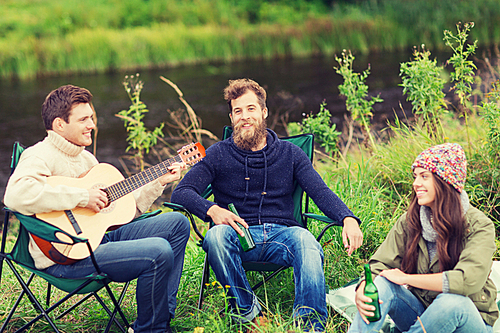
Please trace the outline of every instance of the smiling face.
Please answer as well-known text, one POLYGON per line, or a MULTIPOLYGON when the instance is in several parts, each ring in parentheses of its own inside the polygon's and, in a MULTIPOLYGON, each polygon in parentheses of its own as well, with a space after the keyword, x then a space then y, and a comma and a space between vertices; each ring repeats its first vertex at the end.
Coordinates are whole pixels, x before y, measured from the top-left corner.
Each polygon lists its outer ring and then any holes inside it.
POLYGON ((53 130, 70 142, 78 146, 88 146, 92 144, 92 130, 96 127, 93 119, 94 113, 89 103, 81 103, 76 105, 71 109, 69 118, 67 124, 63 119, 59 118, 54 119, 53 126, 53 130))
POLYGON ((265 120, 268 114, 267 108, 262 109, 256 95, 253 91, 249 90, 246 93, 231 101, 231 105, 232 109, 230 115, 231 120, 234 131, 233 138, 237 146, 245 150, 260 150, 265 146, 267 134, 265 120))
POLYGON ((436 197, 436 186, 434 176, 431 172, 425 169, 418 167, 413 170, 414 176, 413 188, 416 194, 417 200, 419 205, 428 207, 432 208, 434 204, 436 197))

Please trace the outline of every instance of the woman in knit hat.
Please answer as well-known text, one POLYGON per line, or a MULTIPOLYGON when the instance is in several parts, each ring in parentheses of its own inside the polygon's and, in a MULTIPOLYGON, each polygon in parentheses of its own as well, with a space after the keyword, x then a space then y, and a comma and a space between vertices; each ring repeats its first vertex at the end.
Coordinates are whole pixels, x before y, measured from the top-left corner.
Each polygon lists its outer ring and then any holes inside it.
POLYGON ((412 199, 407 213, 399 218, 382 244, 369 261, 371 272, 376 275, 375 282, 379 293, 381 320, 369 322, 366 317, 373 316, 374 306, 366 304, 372 300, 363 294, 365 280, 358 285, 355 299, 358 312, 348 332, 379 332, 387 313, 401 332, 475 332, 493 332, 492 327, 498 317, 498 309, 495 301, 497 288, 489 278, 495 246, 495 230, 493 222, 476 208, 470 206, 464 187, 466 176, 466 159, 462 148, 459 144, 446 143, 429 148, 419 154, 412 166, 414 178, 412 199))

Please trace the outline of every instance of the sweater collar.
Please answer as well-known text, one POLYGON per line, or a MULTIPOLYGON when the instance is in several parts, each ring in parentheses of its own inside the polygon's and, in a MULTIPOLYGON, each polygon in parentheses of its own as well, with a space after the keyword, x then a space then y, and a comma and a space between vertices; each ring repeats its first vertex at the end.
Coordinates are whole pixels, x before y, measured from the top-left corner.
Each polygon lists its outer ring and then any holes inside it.
MULTIPOLYGON (((431 242, 436 242, 437 238, 437 233, 432 225, 432 212, 430 208, 426 206, 420 206, 420 219, 422 227, 422 236, 426 241, 431 242)), ((460 197, 462 212, 465 216, 465 214, 469 208, 469 199, 467 193, 463 189, 460 195, 460 197)))
POLYGON ((51 130, 50 130, 46 132, 48 133, 48 134, 45 140, 52 144, 58 149, 64 153, 70 156, 74 157, 80 154, 85 148, 86 147, 76 145, 70 142, 60 135, 55 132, 51 130))

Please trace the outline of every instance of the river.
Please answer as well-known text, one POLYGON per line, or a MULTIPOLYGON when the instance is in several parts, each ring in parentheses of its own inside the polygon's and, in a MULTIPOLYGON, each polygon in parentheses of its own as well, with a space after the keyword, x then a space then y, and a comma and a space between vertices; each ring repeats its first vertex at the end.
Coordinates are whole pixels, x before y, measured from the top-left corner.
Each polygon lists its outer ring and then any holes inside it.
MULTIPOLYGON (((255 80, 265 87, 268 93, 268 107, 271 116, 276 112, 290 111, 289 121, 300 121, 303 113, 318 112, 321 101, 325 100, 338 128, 342 127, 345 104, 337 91, 342 79, 332 68, 338 65, 334 58, 316 57, 318 58, 243 61, 229 64, 212 64, 185 66, 167 69, 141 70, 140 76, 145 85, 140 99, 147 105, 150 111, 144 122, 151 128, 163 120, 168 109, 174 110, 183 107, 175 91, 158 77, 163 76, 174 82, 184 92, 184 97, 201 118, 203 127, 219 136, 224 125, 229 124, 228 109, 221 92, 229 79, 248 77, 255 80)), ((126 152, 126 133, 121 120, 114 116, 118 112, 129 107, 130 103, 122 85, 125 74, 136 74, 136 70, 103 74, 72 75, 45 77, 26 82, 13 80, 0 82, 0 197, 3 198, 4 188, 10 172, 9 164, 12 145, 16 140, 30 146, 46 136, 40 116, 40 109, 46 95, 52 90, 64 84, 72 84, 90 89, 94 96, 93 102, 98 116, 97 158, 102 162, 108 162, 120 168, 118 158, 126 152)), ((371 73, 367 80, 370 94, 379 94, 385 101, 375 105, 374 122, 383 124, 386 118, 392 117, 395 111, 400 112, 400 102, 409 111, 410 107, 405 101, 400 84, 399 63, 410 60, 411 54, 402 52, 386 54, 380 53, 357 57, 354 63, 355 71, 359 72, 371 65, 371 73)), ((278 128, 278 134, 286 134, 278 128)))

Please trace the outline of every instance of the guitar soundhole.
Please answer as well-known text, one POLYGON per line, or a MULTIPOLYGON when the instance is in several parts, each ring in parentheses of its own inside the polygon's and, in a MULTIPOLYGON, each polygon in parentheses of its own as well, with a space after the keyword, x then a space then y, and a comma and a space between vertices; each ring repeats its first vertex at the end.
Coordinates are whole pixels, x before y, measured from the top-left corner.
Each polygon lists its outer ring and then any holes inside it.
POLYGON ((100 213, 108 213, 112 211, 113 210, 114 210, 116 204, 115 202, 111 202, 111 203, 100 211, 100 213))

